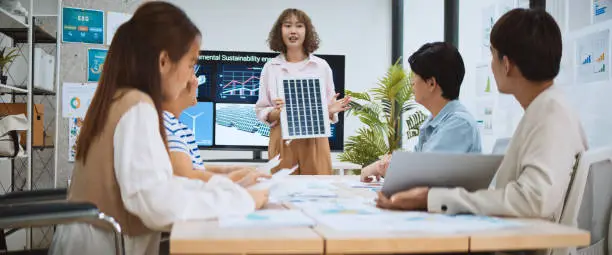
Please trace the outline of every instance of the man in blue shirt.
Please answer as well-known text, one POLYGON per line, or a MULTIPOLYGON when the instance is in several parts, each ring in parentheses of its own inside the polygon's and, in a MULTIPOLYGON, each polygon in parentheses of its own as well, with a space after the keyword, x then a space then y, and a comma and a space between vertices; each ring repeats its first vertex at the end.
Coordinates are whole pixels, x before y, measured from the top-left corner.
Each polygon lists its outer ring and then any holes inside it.
MULTIPOLYGON (((481 138, 476 122, 472 116, 458 100, 461 85, 465 72, 463 60, 459 52, 453 45, 444 42, 426 43, 408 59, 413 75, 411 80, 416 102, 424 106, 431 114, 421 127, 418 143, 413 150, 417 152, 442 152, 465 153, 481 153, 481 138)), ((362 169, 361 176, 362 181, 372 181, 374 176, 378 179, 385 174, 390 158, 389 154, 382 159, 362 169)))

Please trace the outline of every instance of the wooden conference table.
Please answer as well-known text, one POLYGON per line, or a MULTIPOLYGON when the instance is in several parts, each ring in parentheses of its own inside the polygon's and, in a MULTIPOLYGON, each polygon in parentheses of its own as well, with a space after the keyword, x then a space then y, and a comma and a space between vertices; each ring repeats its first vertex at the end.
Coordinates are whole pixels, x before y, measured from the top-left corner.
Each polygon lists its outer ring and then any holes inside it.
MULTIPOLYGON (((170 238, 170 253, 175 255, 192 254, 378 254, 401 253, 436 253, 535 250, 553 248, 562 248, 589 245, 590 235, 585 231, 541 220, 523 219, 512 219, 513 221, 528 222, 520 227, 493 231, 476 231, 447 234, 393 231, 383 232, 339 231, 324 225, 317 225, 313 227, 261 228, 219 228, 217 221, 196 221, 174 223, 170 238)), ((337 192, 339 197, 359 196, 373 199, 375 194, 370 190, 352 188, 345 184, 339 182, 337 192)), ((358 180, 358 176, 289 176, 294 179, 319 179, 358 180)), ((268 204, 267 208, 292 208, 291 204, 268 204)))

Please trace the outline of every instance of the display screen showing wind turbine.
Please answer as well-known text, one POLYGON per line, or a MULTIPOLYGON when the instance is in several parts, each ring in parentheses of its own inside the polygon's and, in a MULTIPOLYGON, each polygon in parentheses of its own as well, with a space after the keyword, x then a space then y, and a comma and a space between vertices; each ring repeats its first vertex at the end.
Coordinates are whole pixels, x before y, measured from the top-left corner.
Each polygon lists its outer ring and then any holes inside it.
MULTIPOLYGON (((270 127, 258 120, 254 106, 259 97, 260 81, 264 65, 270 60, 276 57, 279 53, 264 52, 201 51, 198 61, 194 71, 198 81, 198 88, 197 92, 198 104, 184 111, 180 118, 182 122, 194 131, 197 144, 201 147, 216 149, 266 151, 269 141, 270 127)), ((327 61, 332 70, 335 91, 340 93, 340 98, 344 96, 345 57, 341 55, 317 55, 315 55, 327 61)), ((330 149, 334 151, 341 151, 343 147, 343 114, 339 114, 339 123, 331 124, 330 149)))

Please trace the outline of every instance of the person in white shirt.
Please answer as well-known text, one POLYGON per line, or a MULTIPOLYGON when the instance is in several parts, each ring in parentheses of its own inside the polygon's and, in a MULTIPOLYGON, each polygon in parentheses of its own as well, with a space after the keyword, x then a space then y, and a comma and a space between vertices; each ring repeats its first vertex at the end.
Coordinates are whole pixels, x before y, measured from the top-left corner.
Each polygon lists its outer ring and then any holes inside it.
POLYGON ((188 126, 181 122, 179 118, 184 110, 191 106, 197 104, 197 97, 196 93, 198 84, 195 76, 189 82, 186 88, 181 92, 176 100, 165 101, 162 103, 164 128, 167 136, 168 146, 174 174, 179 176, 206 181, 206 182, 216 174, 227 175, 227 177, 245 187, 255 184, 259 178, 269 178, 272 176, 258 172, 254 167, 231 166, 219 165, 205 165, 201 157, 199 149, 193 132, 188 126))
MULTIPOLYGON (((192 220, 211 220, 223 215, 245 215, 264 205, 267 200, 267 191, 250 191, 224 177, 214 176, 207 182, 180 177, 174 175, 166 143, 166 136, 163 128, 161 103, 165 100, 175 100, 194 75, 194 66, 197 60, 201 41, 201 33, 182 10, 167 2, 149 1, 139 7, 130 20, 119 27, 111 43, 99 84, 86 115, 77 143, 77 153, 68 194, 68 201, 93 203, 103 213, 114 218, 119 224, 125 237, 125 252, 131 255, 158 254, 161 231, 169 231, 174 222, 192 220)), ((57 227, 49 253, 66 255, 79 254, 114 254, 114 237, 109 226, 96 221, 61 225, 57 227)))
POLYGON ((469 192, 462 188, 416 187, 393 195, 389 198, 380 193, 377 202, 378 206, 384 208, 411 210, 424 210, 450 214, 469 213, 481 215, 540 218, 558 222, 570 180, 571 173, 578 154, 587 150, 587 142, 579 120, 564 97, 560 88, 553 84, 553 79, 558 75, 562 53, 562 42, 560 30, 554 19, 546 11, 538 9, 514 9, 501 17, 494 26, 490 35, 492 59, 491 66, 500 93, 512 94, 525 110, 524 114, 513 136, 503 160, 497 171, 497 176, 493 188, 469 192))

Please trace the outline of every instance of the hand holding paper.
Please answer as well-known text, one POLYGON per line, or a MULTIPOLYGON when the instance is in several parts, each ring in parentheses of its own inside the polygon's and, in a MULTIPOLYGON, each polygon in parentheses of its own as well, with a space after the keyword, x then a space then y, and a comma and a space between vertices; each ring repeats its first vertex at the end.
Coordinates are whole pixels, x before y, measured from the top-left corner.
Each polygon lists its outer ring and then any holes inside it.
POLYGON ((272 177, 268 174, 265 174, 257 171, 249 170, 245 170, 242 172, 233 172, 240 176, 236 176, 230 177, 233 181, 235 177, 237 179, 233 182, 235 182, 243 187, 248 187, 257 183, 259 182, 257 181, 269 179, 272 177))
POLYGON ((257 169, 256 170, 265 174, 271 175, 271 169, 279 165, 281 161, 280 158, 280 154, 275 157, 271 159, 265 164, 261 166, 257 167, 257 169))
POLYGON ((297 170, 298 166, 299 165, 297 165, 290 169, 282 169, 273 175, 272 176, 269 180, 264 180, 256 184, 249 187, 247 188, 250 190, 256 190, 269 189, 283 179, 288 176, 296 170, 297 170))

